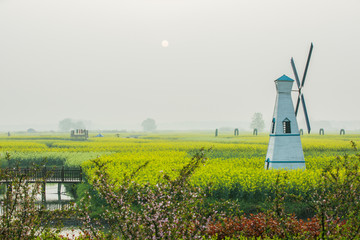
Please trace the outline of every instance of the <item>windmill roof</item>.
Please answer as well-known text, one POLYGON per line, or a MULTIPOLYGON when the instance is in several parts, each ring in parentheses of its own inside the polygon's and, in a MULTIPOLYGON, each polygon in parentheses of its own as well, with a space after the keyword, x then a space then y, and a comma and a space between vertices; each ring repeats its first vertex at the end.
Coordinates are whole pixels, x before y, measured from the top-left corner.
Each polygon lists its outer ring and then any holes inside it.
POLYGON ((283 75, 279 78, 276 80, 285 81, 294 81, 294 80, 284 74, 285 75, 283 75))

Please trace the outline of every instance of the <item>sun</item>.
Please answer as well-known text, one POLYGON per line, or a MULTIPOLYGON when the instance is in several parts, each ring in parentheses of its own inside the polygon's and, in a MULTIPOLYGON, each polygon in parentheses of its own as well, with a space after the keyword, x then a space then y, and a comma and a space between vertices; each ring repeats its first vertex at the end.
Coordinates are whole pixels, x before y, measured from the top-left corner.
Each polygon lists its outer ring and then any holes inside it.
POLYGON ((161 43, 162 47, 167 48, 169 46, 169 42, 167 40, 163 40, 161 43))

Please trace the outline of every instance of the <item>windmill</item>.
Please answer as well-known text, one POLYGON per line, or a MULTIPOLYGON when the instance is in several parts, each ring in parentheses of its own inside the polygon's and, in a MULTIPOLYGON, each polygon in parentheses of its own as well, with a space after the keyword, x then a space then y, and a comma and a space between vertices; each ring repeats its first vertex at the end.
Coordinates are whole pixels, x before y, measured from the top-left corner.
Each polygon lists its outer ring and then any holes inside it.
POLYGON ((295 116, 297 117, 298 112, 299 108, 300 102, 302 103, 306 123, 308 132, 310 135, 311 128, 306 106, 303 93, 302 94, 302 89, 304 85, 307 73, 313 48, 313 44, 311 42, 311 44, 308 56, 307 61, 304 72, 301 84, 300 83, 299 77, 297 73, 297 72, 293 58, 291 58, 291 64, 294 74, 297 83, 298 89, 298 97, 295 110, 295 116))
POLYGON ((297 92, 299 93, 295 109, 292 101, 291 94, 294 80, 285 75, 275 80, 276 89, 277 93, 273 116, 270 133, 269 143, 265 163, 265 169, 274 168, 278 169, 282 168, 287 169, 294 169, 301 168, 305 169, 305 162, 298 125, 296 117, 298 112, 299 106, 301 101, 304 110, 307 127, 309 134, 311 129, 304 98, 302 91, 304 85, 307 72, 312 51, 313 45, 311 44, 310 50, 303 77, 302 82, 300 83, 293 58, 292 57, 291 62, 298 88, 297 92))

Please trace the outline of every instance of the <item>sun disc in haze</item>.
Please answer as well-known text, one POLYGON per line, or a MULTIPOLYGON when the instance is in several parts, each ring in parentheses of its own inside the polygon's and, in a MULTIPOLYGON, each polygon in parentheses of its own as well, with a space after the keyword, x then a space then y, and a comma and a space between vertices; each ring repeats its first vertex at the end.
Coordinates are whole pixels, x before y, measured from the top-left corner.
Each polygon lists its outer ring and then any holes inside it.
POLYGON ((169 44, 170 43, 166 40, 163 40, 161 44, 163 46, 161 47, 167 48, 169 44))

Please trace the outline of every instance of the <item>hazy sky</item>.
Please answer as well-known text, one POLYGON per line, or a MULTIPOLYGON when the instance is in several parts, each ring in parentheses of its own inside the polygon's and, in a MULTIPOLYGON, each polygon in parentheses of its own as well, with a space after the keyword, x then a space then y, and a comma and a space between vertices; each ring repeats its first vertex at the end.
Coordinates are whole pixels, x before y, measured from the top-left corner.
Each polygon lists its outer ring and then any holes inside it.
POLYGON ((266 121, 270 123, 276 96, 274 80, 284 74, 293 77, 289 58, 294 57, 300 77, 302 76, 310 44, 314 42, 314 49, 305 86, 303 90, 311 120, 360 120, 359 98, 360 82, 360 0, 352 0, 178 0, 0 0, 0 95, 1 109, 0 126, 32 124, 56 124, 66 117, 91 121, 95 124, 108 125, 120 129, 127 124, 140 125, 145 118, 150 117, 161 123, 188 121, 250 121, 254 112, 262 112, 266 121), (165 48, 160 44, 165 39, 170 45, 165 48))

